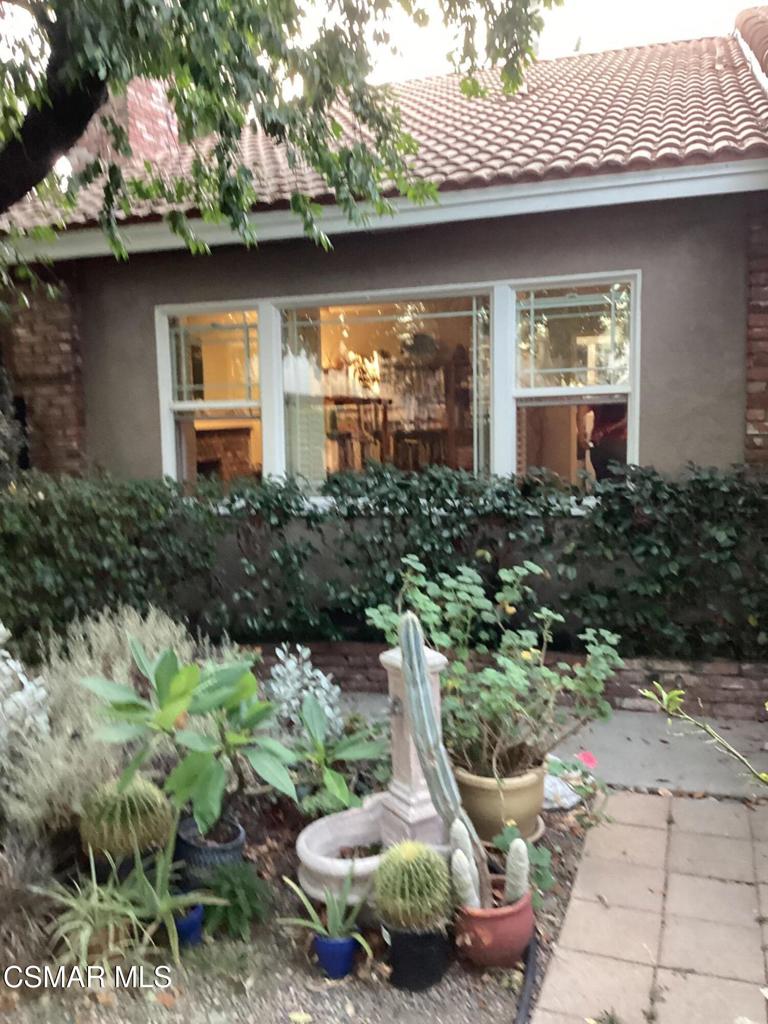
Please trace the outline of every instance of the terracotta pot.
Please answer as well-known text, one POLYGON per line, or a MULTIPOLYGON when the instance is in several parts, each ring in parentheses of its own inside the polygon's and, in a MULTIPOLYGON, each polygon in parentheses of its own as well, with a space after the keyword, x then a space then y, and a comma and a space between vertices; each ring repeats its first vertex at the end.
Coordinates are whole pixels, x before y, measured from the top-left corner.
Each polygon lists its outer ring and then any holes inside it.
MULTIPOLYGON (((522 957, 532 938, 535 925, 530 892, 514 904, 485 909, 461 908, 458 912, 455 931, 457 949, 460 955, 476 965, 486 967, 513 967, 522 957)), ((491 879, 494 893, 499 899, 503 899, 504 879, 491 879)))
POLYGON ((524 773, 499 780, 489 777, 475 775, 457 767, 455 773, 463 804, 481 839, 490 842, 511 820, 516 824, 524 838, 528 839, 535 834, 544 798, 545 769, 543 765, 524 773))

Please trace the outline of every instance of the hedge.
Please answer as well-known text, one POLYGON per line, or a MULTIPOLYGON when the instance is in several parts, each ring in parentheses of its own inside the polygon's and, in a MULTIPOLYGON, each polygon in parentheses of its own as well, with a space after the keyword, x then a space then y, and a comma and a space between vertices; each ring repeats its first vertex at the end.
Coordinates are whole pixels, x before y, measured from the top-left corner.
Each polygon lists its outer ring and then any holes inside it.
POLYGON ((592 486, 590 494, 545 477, 482 480, 438 467, 415 475, 380 466, 362 475, 340 475, 328 480, 321 500, 309 500, 297 481, 238 485, 225 494, 212 491, 187 498, 169 482, 129 483, 106 479, 56 481, 33 476, 0 496, 0 616, 27 648, 41 631, 60 630, 75 616, 123 601, 140 608, 152 602, 215 634, 225 627, 238 640, 376 639, 365 624, 364 608, 396 597, 401 556, 415 552, 432 572, 451 570, 463 562, 476 562, 492 591, 499 568, 529 557, 547 569, 544 598, 566 614, 568 627, 557 639, 559 647, 570 647, 583 622, 621 633, 623 654, 693 659, 717 656, 758 660, 768 654, 768 480, 739 469, 728 472, 693 468, 674 481, 648 469, 632 469, 592 486))

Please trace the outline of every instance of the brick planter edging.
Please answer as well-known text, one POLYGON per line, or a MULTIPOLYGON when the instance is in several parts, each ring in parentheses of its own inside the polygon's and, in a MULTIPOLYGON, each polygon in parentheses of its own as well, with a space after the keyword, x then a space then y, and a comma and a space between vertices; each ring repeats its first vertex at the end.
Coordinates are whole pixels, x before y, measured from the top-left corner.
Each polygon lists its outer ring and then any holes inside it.
MULTIPOLYGON (((627 710, 654 711, 653 705, 637 693, 657 681, 666 689, 681 689, 686 691, 686 705, 692 713, 719 718, 763 721, 768 719, 764 704, 768 698, 768 664, 718 660, 707 662, 692 662, 651 658, 625 659, 624 666, 607 686, 607 697, 614 708, 627 710)), ((379 655, 385 648, 384 644, 357 642, 319 642, 306 644, 311 649, 313 665, 325 672, 332 674, 336 683, 346 692, 386 692, 386 675, 379 662, 379 655)), ((275 663, 274 644, 261 645, 264 668, 268 669, 275 663)), ((581 660, 577 655, 552 653, 548 660, 574 662, 581 660)))

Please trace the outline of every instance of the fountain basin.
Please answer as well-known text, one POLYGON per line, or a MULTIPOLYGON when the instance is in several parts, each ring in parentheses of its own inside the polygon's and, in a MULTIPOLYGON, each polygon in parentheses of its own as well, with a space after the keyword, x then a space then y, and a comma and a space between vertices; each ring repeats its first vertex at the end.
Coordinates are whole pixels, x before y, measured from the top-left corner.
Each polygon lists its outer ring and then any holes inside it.
POLYGON ((340 849, 347 847, 368 846, 382 841, 382 810, 387 793, 377 793, 366 798, 362 806, 324 816, 304 828, 297 838, 296 848, 300 863, 298 871, 299 882, 306 893, 318 902, 324 902, 324 889, 338 895, 347 877, 352 873, 352 883, 349 900, 356 905, 365 900, 369 893, 373 877, 381 860, 381 855, 358 858, 354 860, 341 858, 340 849))

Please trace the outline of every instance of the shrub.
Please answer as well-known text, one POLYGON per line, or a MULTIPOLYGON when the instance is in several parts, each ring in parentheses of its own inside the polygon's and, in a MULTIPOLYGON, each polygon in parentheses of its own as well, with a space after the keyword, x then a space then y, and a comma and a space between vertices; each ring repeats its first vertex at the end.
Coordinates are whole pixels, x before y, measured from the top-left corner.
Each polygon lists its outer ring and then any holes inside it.
POLYGON ((332 677, 313 667, 309 648, 298 645, 293 648, 286 644, 278 647, 275 653, 278 659, 264 685, 266 697, 273 703, 275 720, 285 730, 294 733, 303 731, 302 708, 305 698, 310 695, 316 700, 326 719, 326 731, 329 738, 338 738, 345 727, 341 710, 341 689, 332 683, 332 677))
POLYGON ((205 594, 208 608, 213 604, 213 570, 223 524, 216 502, 203 495, 187 500, 179 488, 167 481, 131 482, 101 478, 82 480, 23 473, 14 489, 0 490, 0 618, 12 632, 18 651, 30 661, 38 657, 40 638, 63 633, 72 621, 125 604, 145 613, 152 604, 179 619, 185 616, 190 590, 205 594))
POLYGON ((205 922, 206 931, 212 935, 222 930, 231 937, 248 941, 252 922, 261 923, 265 921, 272 906, 272 894, 269 885, 258 876, 248 863, 222 864, 205 884, 213 894, 227 903, 206 907, 205 922))
POLYGON ((87 794, 96 786, 108 783, 121 769, 126 759, 124 747, 104 744, 96 734, 104 722, 101 702, 78 685, 84 677, 109 675, 135 684, 129 638, 134 637, 154 656, 171 643, 191 658, 195 646, 184 627, 153 607, 143 616, 131 608, 122 608, 73 623, 61 638, 54 638, 43 652, 38 685, 43 692, 47 728, 29 728, 18 734, 7 757, 2 756, 3 742, 0 736, 0 817, 15 828, 30 834, 70 825, 80 812, 87 794))

